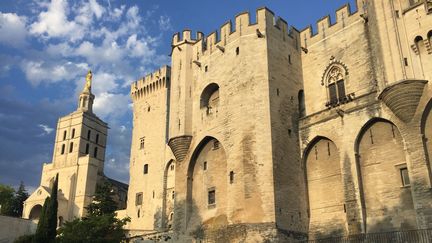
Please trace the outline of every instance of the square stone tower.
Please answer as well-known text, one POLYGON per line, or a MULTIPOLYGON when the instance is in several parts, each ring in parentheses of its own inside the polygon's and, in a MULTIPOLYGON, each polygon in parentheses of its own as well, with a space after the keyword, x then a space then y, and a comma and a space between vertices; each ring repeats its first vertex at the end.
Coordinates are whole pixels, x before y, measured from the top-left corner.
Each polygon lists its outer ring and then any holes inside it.
POLYGON ((23 217, 37 220, 45 198, 51 194, 52 184, 56 175, 59 175, 58 189, 59 187, 58 199, 59 205, 58 209, 59 225, 64 221, 69 221, 77 217, 81 217, 85 215, 85 207, 92 201, 92 197, 95 191, 96 184, 103 176, 103 171, 108 128, 107 124, 94 114, 92 108, 95 96, 91 93, 91 71, 87 76, 87 82, 79 97, 77 110, 65 116, 60 118, 57 124, 56 135, 54 146, 52 163, 44 164, 42 173, 40 186, 35 191, 24 203, 23 217))

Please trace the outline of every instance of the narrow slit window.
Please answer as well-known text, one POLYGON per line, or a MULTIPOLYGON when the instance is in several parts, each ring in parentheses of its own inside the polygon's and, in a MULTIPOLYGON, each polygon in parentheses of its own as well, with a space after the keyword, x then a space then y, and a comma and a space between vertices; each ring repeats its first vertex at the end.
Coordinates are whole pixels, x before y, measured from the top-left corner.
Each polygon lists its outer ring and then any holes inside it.
POLYGON ((71 138, 74 138, 75 136, 75 129, 72 129, 71 138))
POLYGON ((61 154, 63 155, 65 152, 65 144, 63 144, 61 148, 61 154))
POLYGON ((236 50, 236 55, 239 55, 240 51, 239 47, 237 47, 236 50))
POLYGON ((71 142, 69 148, 69 153, 72 153, 73 151, 73 142, 71 142))
POLYGON ((96 134, 96 138, 95 143, 98 144, 99 140, 99 134, 96 134))
POLYGON ((87 142, 85 149, 85 153, 86 155, 89 154, 89 145, 87 142))
POLYGON ((144 167, 144 174, 148 174, 149 165, 147 164, 145 164, 144 167))
POLYGON ((233 171, 231 171, 229 175, 230 184, 233 184, 234 182, 234 175, 235 175, 233 171))
POLYGON ((96 158, 97 158, 98 150, 97 146, 96 148, 95 146, 94 151, 93 157, 96 158))
POLYGON ((203 164, 203 170, 207 170, 207 163, 206 160, 203 164))
POLYGON ((66 140, 67 133, 68 132, 64 131, 63 136, 63 140, 66 140))
POLYGON ((88 130, 87 135, 87 140, 90 140, 91 134, 91 130, 88 130))

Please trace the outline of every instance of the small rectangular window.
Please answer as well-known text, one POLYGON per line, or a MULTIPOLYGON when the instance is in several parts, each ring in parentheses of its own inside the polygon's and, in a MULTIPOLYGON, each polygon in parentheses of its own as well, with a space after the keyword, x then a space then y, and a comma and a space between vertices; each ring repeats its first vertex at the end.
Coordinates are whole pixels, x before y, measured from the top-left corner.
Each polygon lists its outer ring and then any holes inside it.
POLYGON ((406 58, 404 58, 404 62, 405 66, 408 66, 408 59, 406 58))
POLYGON ((145 137, 141 137, 143 138, 140 138, 140 147, 138 148, 143 149, 144 149, 145 141, 145 137))
POLYGON ((208 205, 214 205, 216 202, 216 197, 215 199, 216 194, 215 193, 215 189, 210 189, 208 192, 208 205))
POLYGON ((289 64, 292 64, 291 59, 291 55, 288 55, 288 60, 289 64))
POLYGON ((95 143, 98 144, 99 140, 99 134, 96 134, 96 138, 95 143))
POLYGON ((148 174, 148 166, 149 168, 148 164, 145 164, 144 167, 144 174, 148 174))
POLYGON ((405 167, 406 168, 402 168, 401 167, 400 172, 402 183, 403 186, 409 186, 410 184, 409 176, 408 173, 408 169, 405 167))
POLYGON ((135 205, 142 205, 143 194, 141 191, 140 193, 136 193, 136 198, 135 205))
POLYGON ((87 140, 90 140, 91 134, 91 130, 88 130, 87 136, 87 140))
POLYGON ((76 137, 75 136, 75 129, 72 129, 71 139, 72 138, 76 137))
POLYGON ((236 55, 239 55, 240 49, 239 51, 239 47, 237 47, 236 50, 236 55))
POLYGON ((203 164, 203 170, 207 170, 207 163, 206 160, 203 164))

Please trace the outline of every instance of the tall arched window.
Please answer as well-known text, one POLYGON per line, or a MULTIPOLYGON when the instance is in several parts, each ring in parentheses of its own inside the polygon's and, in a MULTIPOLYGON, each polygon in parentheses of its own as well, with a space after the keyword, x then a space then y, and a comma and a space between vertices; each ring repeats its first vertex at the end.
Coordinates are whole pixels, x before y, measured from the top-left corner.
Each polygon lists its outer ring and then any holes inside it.
POLYGON ((73 152, 73 142, 71 142, 69 148, 69 153, 73 152))
POLYGON ((331 105, 335 105, 340 103, 344 103, 346 99, 345 84, 345 76, 343 70, 338 66, 334 66, 329 69, 327 76, 327 88, 329 104, 331 105))
POLYGON ((63 136, 63 140, 66 140, 67 132, 68 131, 64 131, 63 136))
POLYGON ((63 155, 65 152, 65 144, 63 144, 61 148, 61 154, 63 155))
POLYGON ((75 134, 75 129, 72 129, 71 139, 72 138, 74 138, 75 134))

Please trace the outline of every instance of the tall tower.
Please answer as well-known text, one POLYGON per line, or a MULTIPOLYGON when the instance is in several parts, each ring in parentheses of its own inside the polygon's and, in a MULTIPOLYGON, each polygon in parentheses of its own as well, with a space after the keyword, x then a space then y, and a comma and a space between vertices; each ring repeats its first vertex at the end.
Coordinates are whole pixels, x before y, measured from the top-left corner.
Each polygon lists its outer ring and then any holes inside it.
MULTIPOLYGON (((170 112, 169 144, 177 160, 182 161, 184 158, 189 147, 192 137, 192 122, 193 116, 192 107, 193 75, 192 64, 194 44, 198 41, 191 39, 191 31, 185 29, 181 39, 178 33, 173 37, 172 64, 172 79, 170 105, 170 112)), ((198 33, 198 39, 202 39, 202 34, 198 33)), ((195 61, 199 64, 199 59, 195 61)))
POLYGON ((76 217, 82 217, 85 213, 85 207, 92 201, 92 197, 95 191, 97 180, 102 179, 108 128, 107 124, 94 114, 92 108, 95 96, 91 92, 92 73, 89 71, 86 77, 86 83, 83 90, 79 96, 77 110, 59 119, 57 126, 52 162, 44 164, 42 174, 40 186, 35 191, 26 201, 24 206, 23 217, 37 220, 45 198, 51 194, 52 183, 57 173, 59 176, 59 194, 58 198, 59 204, 58 212, 59 220, 59 224, 65 220, 71 220, 76 217))

